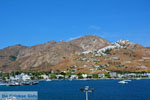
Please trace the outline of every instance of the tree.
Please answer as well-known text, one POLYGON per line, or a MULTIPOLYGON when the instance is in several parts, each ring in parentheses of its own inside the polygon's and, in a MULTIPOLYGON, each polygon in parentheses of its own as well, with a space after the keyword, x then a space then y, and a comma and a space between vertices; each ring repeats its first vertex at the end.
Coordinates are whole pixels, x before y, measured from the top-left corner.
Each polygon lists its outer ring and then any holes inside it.
POLYGON ((71 72, 67 72, 66 75, 66 76, 70 77, 72 75, 71 72))
POLYGON ((22 71, 20 70, 18 71, 17 72, 16 70, 15 75, 18 75, 22 73, 22 71))
POLYGON ((51 76, 51 79, 55 79, 56 78, 56 74, 51 74, 50 78, 51 76))
POLYGON ((60 70, 58 69, 56 69, 56 74, 59 74, 60 72, 60 70))
POLYGON ((104 75, 108 78, 111 78, 109 73, 107 73, 104 75))
POLYGON ((98 74, 93 74, 93 76, 92 74, 93 78, 98 78, 98 74))
POLYGON ((80 79, 84 78, 82 77, 82 73, 79 73, 77 74, 79 79, 80 79))
POLYGON ((2 79, 4 80, 9 79, 9 74, 8 73, 4 73, 3 75, 2 73, 2 79))

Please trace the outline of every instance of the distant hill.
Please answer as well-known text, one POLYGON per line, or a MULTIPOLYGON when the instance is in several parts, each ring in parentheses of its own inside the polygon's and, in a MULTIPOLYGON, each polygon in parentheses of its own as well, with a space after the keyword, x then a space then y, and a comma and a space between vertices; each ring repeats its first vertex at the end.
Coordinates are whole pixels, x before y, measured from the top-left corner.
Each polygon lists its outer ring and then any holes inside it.
POLYGON ((68 42, 62 41, 61 42, 51 41, 44 44, 34 45, 36 46, 27 47, 20 45, 18 45, 10 47, 0 50, 0 71, 4 71, 7 72, 20 70, 25 71, 39 71, 45 69, 51 69, 55 66, 69 59, 72 59, 72 55, 73 56, 81 52, 88 50, 94 51, 109 45, 111 44, 106 40, 104 40, 104 39, 94 35, 86 35, 88 36, 81 37, 79 38, 68 42))

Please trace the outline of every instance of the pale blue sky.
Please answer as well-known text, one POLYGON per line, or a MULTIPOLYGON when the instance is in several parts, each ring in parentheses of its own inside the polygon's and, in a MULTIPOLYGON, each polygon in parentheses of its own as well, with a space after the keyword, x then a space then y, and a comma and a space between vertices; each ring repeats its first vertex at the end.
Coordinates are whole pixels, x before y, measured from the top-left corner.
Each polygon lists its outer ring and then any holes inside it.
POLYGON ((112 42, 116 41, 120 39, 126 39, 136 43, 141 44, 145 46, 150 46, 150 5, 150 0, 0 0, 0 47, 1 49, 5 47, 17 44, 21 44, 27 46, 31 46, 37 44, 43 43, 49 41, 54 40, 58 41, 65 40, 67 41, 74 38, 86 35, 91 34, 97 35, 106 39, 112 42))

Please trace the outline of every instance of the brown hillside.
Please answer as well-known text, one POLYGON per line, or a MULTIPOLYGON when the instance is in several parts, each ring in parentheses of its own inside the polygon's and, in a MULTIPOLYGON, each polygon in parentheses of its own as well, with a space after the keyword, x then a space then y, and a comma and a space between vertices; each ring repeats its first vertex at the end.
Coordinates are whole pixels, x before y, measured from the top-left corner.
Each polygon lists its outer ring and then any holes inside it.
POLYGON ((50 68, 59 64, 67 59, 71 59, 73 55, 75 55, 86 50, 95 50, 106 46, 110 43, 109 42, 99 37, 91 35, 87 35, 89 36, 82 37, 78 39, 70 41, 71 42, 60 41, 62 42, 51 41, 47 43, 43 44, 41 44, 29 47, 24 47, 22 48, 17 46, 11 47, 1 50, 0 51, 1 53, 0 54, 1 58, 2 58, 4 54, 8 55, 8 57, 1 59, 0 58, 0 70, 3 71, 14 71, 18 70, 27 71, 36 71, 40 69, 44 69, 46 68, 50 69, 50 68), (15 60, 14 61, 10 61, 9 58, 10 55, 14 56, 15 60), (12 49, 9 48, 14 48, 12 53, 12 49))

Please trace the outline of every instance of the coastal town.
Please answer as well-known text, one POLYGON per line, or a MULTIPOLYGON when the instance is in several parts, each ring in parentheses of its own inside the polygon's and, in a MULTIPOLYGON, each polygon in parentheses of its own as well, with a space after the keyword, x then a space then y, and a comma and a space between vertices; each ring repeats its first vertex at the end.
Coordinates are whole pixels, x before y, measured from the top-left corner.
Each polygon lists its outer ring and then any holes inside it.
MULTIPOLYGON (((46 80, 44 81, 59 80, 83 80, 104 79, 140 79, 144 78, 149 79, 150 77, 149 61, 150 61, 149 57, 145 56, 147 52, 145 54, 146 49, 142 47, 143 52, 140 51, 142 55, 138 55, 138 50, 136 51, 137 48, 142 48, 138 45, 127 40, 120 40, 107 46, 103 48, 93 51, 88 50, 88 51, 81 52, 72 56, 71 57, 70 59, 66 59, 66 57, 63 57, 63 61, 57 65, 52 67, 45 67, 44 66, 45 70, 39 70, 37 71, 38 67, 35 67, 36 69, 31 68, 30 71, 25 71, 19 70, 21 71, 13 71, 7 72, 1 71, 0 74, 0 81, 1 85, 17 86, 20 85, 35 85, 39 83, 39 81, 46 80)), ((11 60, 15 58, 11 56, 11 60)), ((7 68, 7 66, 3 66, 3 68, 7 68)), ((58 59, 53 60, 57 62, 58 59)))
POLYGON ((150 100, 150 86, 149 88, 150 80, 150 0, 0 0, 0 100, 150 100))
POLYGON ((143 79, 150 79, 150 73, 120 73, 108 71, 110 72, 103 74, 86 74, 82 73, 76 74, 69 72, 64 72, 56 73, 52 71, 53 72, 41 72, 37 73, 29 72, 24 73, 22 72, 4 73, 1 72, 0 75, 0 85, 16 86, 25 85, 35 85, 39 83, 39 81, 44 81, 61 80, 90 80, 107 79, 138 79, 136 80, 143 79))

